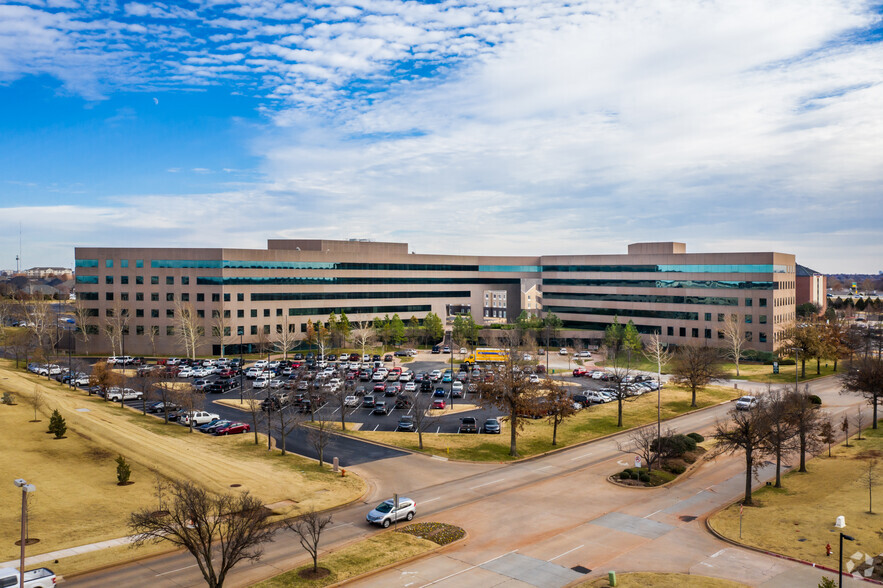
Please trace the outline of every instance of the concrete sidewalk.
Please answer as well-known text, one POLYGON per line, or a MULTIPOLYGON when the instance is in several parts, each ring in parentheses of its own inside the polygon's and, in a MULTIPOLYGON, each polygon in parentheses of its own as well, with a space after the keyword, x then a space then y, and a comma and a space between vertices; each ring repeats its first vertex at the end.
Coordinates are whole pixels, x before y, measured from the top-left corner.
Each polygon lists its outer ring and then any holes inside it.
MULTIPOLYGON (((26 567, 53 561, 59 559, 114 547, 128 545, 134 540, 130 537, 126 537, 69 548, 28 557, 26 557, 25 562, 26 567)), ((18 569, 21 560, 18 559, 5 562, 0 562, 0 567, 12 567, 18 569)))

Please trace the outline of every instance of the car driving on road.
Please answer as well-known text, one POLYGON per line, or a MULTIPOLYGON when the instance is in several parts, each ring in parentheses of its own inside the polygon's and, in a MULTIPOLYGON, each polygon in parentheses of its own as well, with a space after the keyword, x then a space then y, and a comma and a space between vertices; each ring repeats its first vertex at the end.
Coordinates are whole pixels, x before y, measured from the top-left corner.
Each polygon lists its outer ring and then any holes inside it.
POLYGON ((416 503, 408 497, 399 497, 397 508, 393 499, 386 500, 369 512, 366 518, 367 522, 372 524, 376 524, 384 528, 388 528, 391 524, 397 520, 412 520, 416 514, 416 503))

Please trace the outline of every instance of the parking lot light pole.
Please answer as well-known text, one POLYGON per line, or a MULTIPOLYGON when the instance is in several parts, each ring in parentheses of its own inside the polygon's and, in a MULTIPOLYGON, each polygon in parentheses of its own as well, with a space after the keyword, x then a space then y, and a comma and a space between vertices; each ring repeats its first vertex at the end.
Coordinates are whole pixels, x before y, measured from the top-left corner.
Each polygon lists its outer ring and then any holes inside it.
POLYGON ((850 541, 855 541, 854 537, 846 535, 841 532, 839 535, 839 564, 838 568, 839 584, 839 588, 842 588, 843 584, 842 583, 843 577, 842 573, 843 561, 843 540, 846 539, 850 541))
POLYGON ((454 384, 454 351, 453 330, 451 334, 450 358, 451 370, 450 395, 450 399, 451 409, 453 409, 454 403, 454 398, 453 394, 454 384))
POLYGON ((243 371, 244 366, 243 357, 243 341, 244 327, 238 327, 238 333, 240 337, 240 349, 239 377, 240 383, 239 389, 240 403, 240 408, 243 402, 243 371))
POLYGON ((20 586, 24 588, 25 584, 24 578, 25 572, 25 552, 27 540, 27 497, 28 493, 34 492, 36 488, 33 484, 29 484, 25 479, 16 479, 14 482, 15 486, 22 489, 21 529, 20 552, 20 586))

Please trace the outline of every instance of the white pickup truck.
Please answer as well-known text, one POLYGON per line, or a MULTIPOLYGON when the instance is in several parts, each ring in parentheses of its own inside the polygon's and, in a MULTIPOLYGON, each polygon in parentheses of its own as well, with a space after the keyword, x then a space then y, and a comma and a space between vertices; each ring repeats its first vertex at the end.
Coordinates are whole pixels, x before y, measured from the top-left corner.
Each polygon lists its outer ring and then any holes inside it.
MULTIPOLYGON (((41 568, 32 570, 26 570, 24 576, 24 588, 54 588, 56 585, 56 575, 50 570, 46 568, 41 568)), ((18 570, 14 568, 0 568, 0 587, 20 587, 20 575, 18 570)))
POLYGON ((142 399, 142 392, 129 388, 120 389, 118 388, 110 388, 106 395, 107 400, 111 401, 134 400, 142 399))
POLYGON ((178 422, 188 427, 192 418, 193 425, 197 426, 209 423, 220 418, 218 414, 211 413, 204 411, 192 411, 179 417, 178 422))

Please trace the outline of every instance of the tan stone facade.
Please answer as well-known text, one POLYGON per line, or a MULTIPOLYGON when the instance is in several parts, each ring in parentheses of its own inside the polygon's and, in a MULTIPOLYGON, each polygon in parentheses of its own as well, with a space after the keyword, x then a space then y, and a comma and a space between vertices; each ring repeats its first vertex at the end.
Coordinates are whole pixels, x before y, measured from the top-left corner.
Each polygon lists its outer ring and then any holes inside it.
POLYGON ((634 244, 627 255, 517 257, 428 255, 409 253, 407 244, 324 240, 270 240, 267 249, 76 248, 77 295, 92 311, 86 326, 92 334, 88 350, 108 353, 111 347, 104 328, 114 311, 128 314, 123 346, 128 355, 184 355, 177 333, 181 309, 191 309, 204 332, 198 353, 217 354, 221 342, 238 351, 240 340, 247 347, 274 340, 282 329, 302 338, 308 321, 326 321, 330 312, 345 312, 350 322, 367 321, 379 316, 398 314, 404 321, 433 312, 445 320, 448 309, 470 309, 477 323, 483 323, 487 292, 497 292, 497 300, 505 300, 505 317, 511 322, 520 314, 526 289, 542 300, 543 311, 554 312, 566 323, 561 338, 599 341, 604 327, 615 319, 632 320, 644 334, 657 330, 671 343, 716 342, 722 313, 735 313, 745 322, 754 348, 771 351, 783 327, 793 317, 795 305, 794 256, 780 253, 688 254, 682 243, 634 244))

